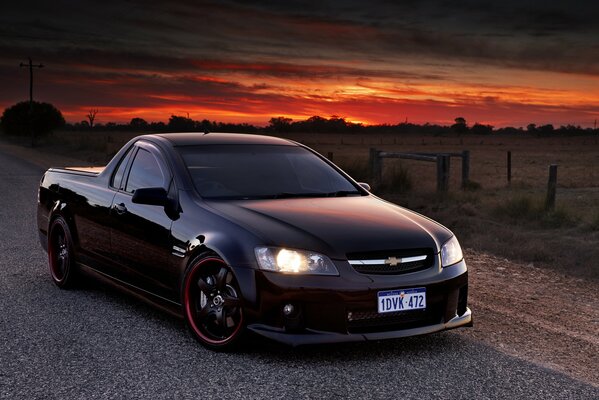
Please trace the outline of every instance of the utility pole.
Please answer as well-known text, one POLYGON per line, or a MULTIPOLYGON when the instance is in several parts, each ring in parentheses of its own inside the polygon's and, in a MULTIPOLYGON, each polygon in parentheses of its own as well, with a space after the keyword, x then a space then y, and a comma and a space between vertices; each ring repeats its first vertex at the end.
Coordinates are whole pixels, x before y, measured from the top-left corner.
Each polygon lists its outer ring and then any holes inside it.
POLYGON ((30 76, 29 97, 29 125, 31 136, 31 147, 34 147, 35 143, 35 134, 33 126, 33 68, 42 68, 45 66, 41 64, 33 64, 31 58, 28 58, 28 63, 20 63, 20 67, 29 67, 30 76))

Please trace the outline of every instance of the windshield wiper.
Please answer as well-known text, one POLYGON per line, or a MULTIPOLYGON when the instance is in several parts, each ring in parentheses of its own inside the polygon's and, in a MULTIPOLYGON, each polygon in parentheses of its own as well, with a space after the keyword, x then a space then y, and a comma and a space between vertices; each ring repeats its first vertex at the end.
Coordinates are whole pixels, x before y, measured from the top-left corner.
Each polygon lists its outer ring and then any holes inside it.
POLYGON ((292 198, 313 197, 327 197, 327 193, 319 192, 308 192, 302 193, 286 192, 282 192, 276 194, 271 197, 275 199, 292 198))
POLYGON ((361 193, 357 191, 340 190, 340 191, 331 192, 327 193, 326 194, 327 197, 345 197, 349 195, 361 195, 361 193))

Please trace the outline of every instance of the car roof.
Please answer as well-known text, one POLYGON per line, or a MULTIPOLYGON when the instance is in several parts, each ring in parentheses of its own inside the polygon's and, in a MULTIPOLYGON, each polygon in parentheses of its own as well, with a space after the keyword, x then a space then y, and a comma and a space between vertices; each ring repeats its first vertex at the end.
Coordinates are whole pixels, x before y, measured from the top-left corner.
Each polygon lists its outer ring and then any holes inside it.
POLYGON ((276 137, 261 135, 230 133, 214 133, 189 132, 185 133, 169 133, 150 135, 151 136, 157 136, 165 139, 171 142, 173 146, 188 146, 195 145, 218 144, 253 144, 276 145, 297 146, 297 144, 288 140, 276 137))

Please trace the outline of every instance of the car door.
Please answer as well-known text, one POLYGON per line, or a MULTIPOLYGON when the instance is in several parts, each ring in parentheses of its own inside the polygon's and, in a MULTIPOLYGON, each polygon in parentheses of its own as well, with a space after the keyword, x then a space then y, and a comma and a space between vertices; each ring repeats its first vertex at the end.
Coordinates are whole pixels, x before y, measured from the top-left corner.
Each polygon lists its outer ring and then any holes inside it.
POLYGON ((172 246, 171 233, 172 220, 167 214, 164 206, 160 206, 132 203, 133 192, 139 188, 162 187, 168 192, 174 192, 172 174, 160 150, 153 144, 141 141, 137 143, 128 169, 114 198, 111 209, 111 249, 120 268, 121 278, 138 287, 166 298, 172 297, 172 276, 169 272, 169 258, 172 246))

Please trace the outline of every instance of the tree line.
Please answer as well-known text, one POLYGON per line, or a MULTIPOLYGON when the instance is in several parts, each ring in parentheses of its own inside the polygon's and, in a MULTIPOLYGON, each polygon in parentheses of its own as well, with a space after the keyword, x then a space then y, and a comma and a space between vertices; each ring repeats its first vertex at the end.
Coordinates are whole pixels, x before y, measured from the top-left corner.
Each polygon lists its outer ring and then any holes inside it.
POLYGON ((540 125, 530 124, 525 128, 507 127, 496 128, 491 125, 476 123, 469 125, 464 117, 456 117, 452 125, 426 124, 418 124, 403 122, 396 124, 384 124, 366 125, 349 121, 342 117, 334 116, 327 118, 319 116, 313 116, 304 120, 295 121, 290 118, 282 116, 271 118, 267 126, 261 127, 246 123, 230 123, 205 120, 194 120, 188 117, 172 115, 167 122, 148 122, 141 118, 134 118, 127 124, 110 123, 90 125, 87 121, 73 124, 66 124, 64 129, 75 130, 122 130, 144 132, 220 132, 243 133, 273 133, 277 134, 292 133, 337 133, 360 134, 394 133, 399 134, 459 134, 487 135, 494 134, 529 134, 542 135, 565 134, 570 135, 599 134, 599 129, 588 128, 572 125, 555 127, 551 124, 540 125))
POLYGON ((17 136, 29 135, 32 128, 37 136, 43 136, 57 129, 84 131, 133 131, 142 133, 147 132, 220 132, 243 133, 272 133, 276 134, 293 133, 328 133, 373 134, 383 133, 398 134, 429 134, 437 135, 454 134, 461 135, 470 134, 479 135, 502 134, 531 134, 540 136, 551 135, 572 135, 599 134, 599 128, 583 128, 579 126, 571 125, 556 127, 550 124, 540 125, 530 124, 525 128, 508 127, 496 128, 490 125, 477 123, 469 125, 464 117, 456 117, 451 125, 428 124, 414 124, 406 121, 396 124, 386 124, 366 125, 349 121, 342 117, 334 115, 330 117, 313 116, 304 120, 295 121, 283 116, 270 118, 267 126, 261 127, 246 123, 231 123, 206 120, 195 120, 188 117, 173 115, 165 122, 149 122, 139 117, 133 118, 127 123, 96 123, 98 109, 91 109, 86 116, 87 120, 75 123, 67 123, 58 109, 49 103, 30 102, 21 102, 5 109, 0 120, 0 124, 5 134, 17 136))

